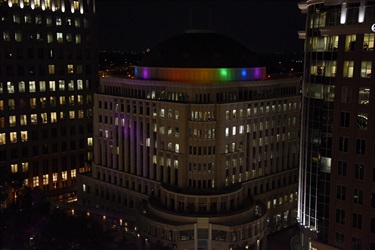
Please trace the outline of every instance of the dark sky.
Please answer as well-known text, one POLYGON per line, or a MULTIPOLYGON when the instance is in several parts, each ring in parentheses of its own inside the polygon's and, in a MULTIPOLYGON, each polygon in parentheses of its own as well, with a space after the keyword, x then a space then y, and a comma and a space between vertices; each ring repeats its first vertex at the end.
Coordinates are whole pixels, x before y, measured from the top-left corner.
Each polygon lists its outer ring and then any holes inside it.
POLYGON ((297 32, 304 29, 305 15, 301 14, 297 4, 300 0, 281 0, 277 1, 271 0, 242 0, 218 0, 214 1, 202 0, 189 1, 177 0, 156 0, 152 1, 132 0, 96 0, 98 28, 98 50, 108 50, 143 51, 147 48, 151 48, 158 43, 175 35, 180 34, 190 27, 194 29, 205 29, 210 28, 219 33, 239 41, 254 52, 301 52, 303 48, 303 41, 299 39, 297 32))

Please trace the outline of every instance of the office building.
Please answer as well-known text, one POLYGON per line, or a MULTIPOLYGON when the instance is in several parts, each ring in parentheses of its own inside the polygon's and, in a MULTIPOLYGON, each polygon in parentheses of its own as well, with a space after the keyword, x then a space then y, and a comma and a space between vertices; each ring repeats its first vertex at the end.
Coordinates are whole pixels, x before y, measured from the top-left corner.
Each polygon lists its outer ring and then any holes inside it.
POLYGON ((375 2, 362 0, 344 1, 326 0, 324 1, 304 1, 299 4, 302 13, 306 14, 306 31, 299 33, 305 40, 305 74, 303 80, 303 113, 301 133, 301 162, 299 176, 298 220, 301 227, 303 245, 311 249, 375 249, 375 170, 374 166, 375 148, 374 120, 375 116, 374 109, 375 98, 374 93, 374 76, 372 72, 374 68, 375 2))
MULTIPOLYGON (((89 170, 89 163, 92 157, 92 116, 93 94, 97 78, 97 67, 96 63, 94 2, 90 0, 0 0, 0 30, 1 34, 0 45, 1 49, 0 62, 0 170, 2 175, 13 173, 22 173, 24 185, 33 189, 38 188, 54 195, 74 191, 71 187, 75 184, 76 175, 80 172, 89 170)), ((10 196, 14 201, 17 197, 16 190, 10 190, 10 196)))
POLYGON ((146 246, 152 243, 179 249, 266 249, 266 235, 295 222, 297 197, 300 115, 300 77, 269 80, 263 63, 244 46, 231 39, 213 32, 191 30, 166 40, 150 50, 140 64, 135 67, 135 79, 116 77, 101 78, 99 90, 94 96, 94 158, 91 173, 79 175, 78 201, 92 214, 101 214, 102 218, 131 231, 135 230, 146 246))

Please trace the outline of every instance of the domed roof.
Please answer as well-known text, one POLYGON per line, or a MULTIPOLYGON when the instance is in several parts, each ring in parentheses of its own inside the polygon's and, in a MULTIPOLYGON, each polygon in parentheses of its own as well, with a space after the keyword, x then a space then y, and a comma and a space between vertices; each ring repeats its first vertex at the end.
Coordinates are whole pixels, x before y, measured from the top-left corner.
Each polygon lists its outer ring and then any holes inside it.
POLYGON ((187 68, 229 68, 252 67, 256 67, 263 66, 256 54, 251 52, 244 46, 238 42, 225 36, 216 33, 204 31, 187 31, 186 33, 175 36, 161 43, 153 48, 145 56, 138 66, 153 67, 187 68))

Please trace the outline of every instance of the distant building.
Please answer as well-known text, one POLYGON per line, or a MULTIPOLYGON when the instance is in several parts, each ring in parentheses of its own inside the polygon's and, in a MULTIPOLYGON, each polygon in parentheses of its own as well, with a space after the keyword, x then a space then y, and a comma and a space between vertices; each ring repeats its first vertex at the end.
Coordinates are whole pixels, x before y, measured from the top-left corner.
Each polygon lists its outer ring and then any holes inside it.
POLYGON ((101 78, 100 89, 95 95, 94 114, 94 159, 91 173, 79 175, 81 186, 78 190, 79 202, 90 211, 102 211, 104 218, 119 216, 113 222, 125 227, 125 230, 136 230, 146 244, 160 244, 179 249, 266 249, 266 234, 294 223, 297 201, 297 179, 299 148, 300 110, 300 78, 292 78, 273 80, 267 80, 265 68, 256 57, 240 44, 217 33, 190 31, 167 40, 154 48, 135 69, 135 79, 121 78, 101 78))
MULTIPOLYGON (((97 67, 96 63, 94 6, 93 1, 27 0, 0 0, 0 7, 1 22, 0 29, 1 36, 0 41, 1 52, 0 57, 0 175, 21 172, 24 178, 24 185, 32 189, 37 188, 46 191, 51 191, 54 195, 68 191, 75 182, 77 173, 89 170, 87 163, 91 161, 92 155, 92 116, 93 94, 97 79, 97 67)), ((12 199, 16 198, 16 194, 11 192, 12 199)))
POLYGON ((299 4, 300 9, 306 14, 306 31, 300 33, 305 40, 305 74, 303 80, 303 112, 301 135, 301 162, 299 176, 298 220, 301 227, 303 244, 312 249, 375 249, 375 182, 374 151, 375 133, 373 128, 375 116, 374 109, 375 98, 374 93, 374 68, 375 2, 362 0, 344 1, 304 1, 299 4))

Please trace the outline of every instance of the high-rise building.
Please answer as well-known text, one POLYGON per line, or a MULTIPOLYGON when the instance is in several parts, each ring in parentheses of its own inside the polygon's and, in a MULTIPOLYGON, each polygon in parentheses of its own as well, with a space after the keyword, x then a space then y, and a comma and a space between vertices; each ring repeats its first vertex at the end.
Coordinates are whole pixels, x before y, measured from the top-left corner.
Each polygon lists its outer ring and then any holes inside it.
POLYGON ((340 1, 304 1, 299 4, 300 9, 307 15, 305 32, 299 33, 305 40, 305 68, 303 80, 303 113, 301 133, 301 154, 299 178, 298 220, 301 227, 303 245, 313 249, 375 249, 375 169, 374 165, 375 149, 375 133, 373 129, 375 116, 374 110, 375 96, 373 71, 375 62, 374 42, 375 28, 375 2, 366 0, 340 1))
MULTIPOLYGON (((0 50, 0 175, 6 175, 10 173, 22 173, 24 184, 32 189, 38 188, 56 194, 67 191, 75 182, 77 173, 89 170, 86 163, 91 161, 92 153, 92 116, 93 94, 97 78, 97 65, 96 65, 94 4, 92 0, 75 0, 71 1, 59 0, 0 0, 0 50)), ((11 197, 16 199, 16 193, 10 192, 11 197)))
POLYGON ((190 31, 168 39, 152 49, 135 69, 135 79, 123 78, 101 78, 99 90, 94 97, 94 159, 91 173, 80 175, 79 201, 91 213, 102 213, 103 218, 131 230, 136 229, 145 243, 157 243, 179 249, 266 249, 266 233, 275 231, 295 222, 297 197, 300 115, 300 77, 271 80, 267 79, 265 67, 257 57, 236 41, 215 33, 206 31, 190 31))

